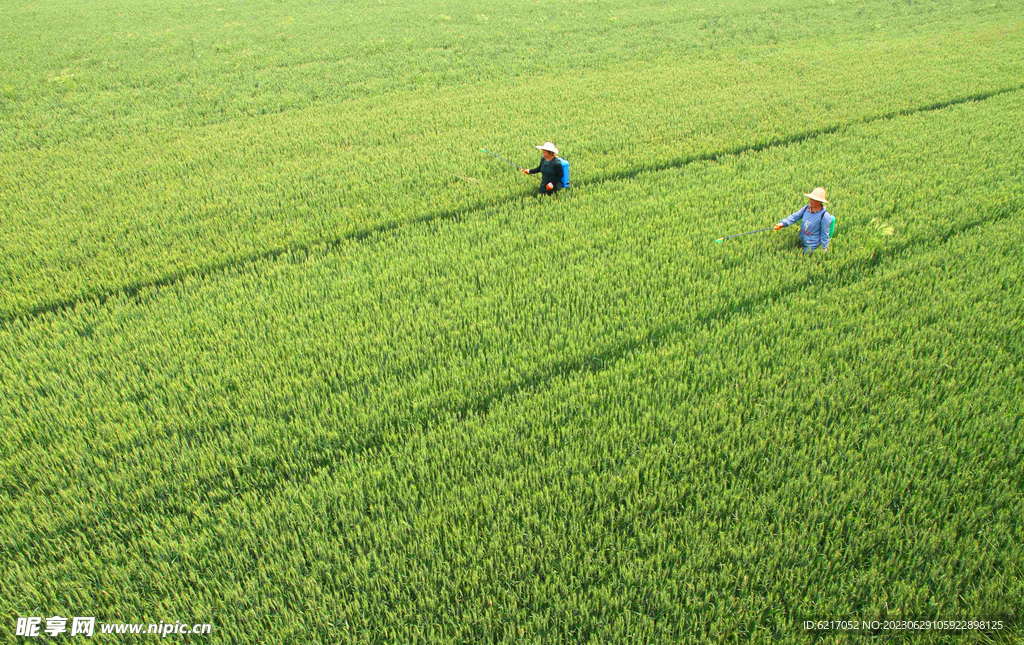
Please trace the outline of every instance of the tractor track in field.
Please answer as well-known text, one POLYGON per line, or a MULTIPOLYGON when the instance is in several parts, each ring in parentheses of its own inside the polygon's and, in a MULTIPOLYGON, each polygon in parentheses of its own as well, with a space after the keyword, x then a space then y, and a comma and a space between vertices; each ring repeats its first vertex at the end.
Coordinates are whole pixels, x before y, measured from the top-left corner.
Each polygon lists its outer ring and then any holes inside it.
MULTIPOLYGON (((726 320, 737 314, 746 314, 767 304, 805 290, 812 286, 805 282, 796 282, 771 292, 745 298, 718 309, 698 315, 695 320, 674 323, 651 330, 642 337, 610 346, 594 353, 553 364, 538 371, 517 383, 506 386, 491 394, 452 408, 431 409, 384 422, 385 427, 402 428, 417 425, 421 427, 436 424, 453 413, 460 421, 472 416, 486 417, 493 407, 521 392, 545 387, 553 380, 571 375, 600 372, 609 368, 637 352, 658 349, 682 333, 708 329, 713 323, 726 320)), ((872 256, 840 266, 830 275, 829 289, 840 289, 854 284, 871 275, 871 271, 887 260, 919 244, 922 240, 911 240, 889 247, 885 253, 876 252, 872 256)), ((976 218, 926 241, 945 244, 953 237, 981 226, 1000 222, 1020 213, 1024 203, 1014 202, 990 216, 976 218)))
MULTIPOLYGON (((141 302, 144 292, 175 286, 191 279, 202 279, 235 269, 251 269, 264 262, 273 262, 292 254, 302 256, 294 263, 303 263, 311 256, 332 253, 346 244, 370 240, 397 230, 421 224, 455 219, 496 207, 509 201, 508 197, 481 201, 461 208, 384 222, 373 226, 357 229, 331 239, 284 247, 279 247, 241 256, 232 257, 199 267, 177 271, 160 277, 138 281, 116 288, 77 295, 55 300, 18 311, 8 311, 0 314, 0 324, 7 326, 18 321, 29 322, 49 314, 59 314, 91 301, 103 306, 111 299, 126 299, 141 302)), ((600 175, 577 182, 577 187, 595 186, 685 167, 696 163, 714 163, 724 158, 782 147, 837 133, 852 127, 940 110, 967 103, 979 102, 1006 94, 1024 90, 1024 84, 979 93, 854 120, 817 129, 774 138, 756 143, 698 155, 693 155, 633 169, 600 175)))
MULTIPOLYGON (((337 461, 384 448, 389 437, 406 437, 450 420, 486 419, 494 409, 521 393, 543 390, 556 380, 605 371, 639 352, 655 350, 672 342, 682 333, 709 330, 718 322, 727 321, 737 315, 748 315, 781 299, 813 287, 809 282, 799 281, 772 291, 740 299, 725 306, 700 314, 693 320, 676 322, 651 330, 643 338, 618 343, 583 356, 567 359, 539 369, 517 383, 494 389, 487 394, 450 406, 437 406, 413 413, 380 420, 360 438, 352 437, 339 441, 321 440, 307 447, 314 458, 307 460, 301 470, 291 470, 284 460, 254 460, 261 476, 257 481, 228 473, 198 481, 189 493, 202 507, 186 504, 187 500, 169 498, 166 491, 157 491, 155 498, 133 517, 140 518, 148 511, 196 521, 201 515, 209 517, 210 507, 220 507, 249 493, 263 497, 275 494, 286 484, 302 485, 325 473, 332 474, 337 461)), ((1018 200, 932 237, 911 239, 861 259, 838 267, 829 282, 830 290, 846 288, 874 275, 873 271, 923 242, 944 244, 954 237, 982 226, 998 223, 1020 214, 1024 201, 1018 200)), ((0 549, 0 554, 17 554, 25 560, 33 548, 43 548, 53 536, 74 533, 86 536, 97 526, 95 521, 78 520, 56 527, 27 531, 16 543, 0 549)), ((127 545, 146 530, 137 523, 127 530, 118 530, 117 539, 127 545)), ((36 559, 40 563, 54 564, 61 559, 41 552, 36 559)), ((26 490, 8 491, 9 501, 20 498, 26 490)))

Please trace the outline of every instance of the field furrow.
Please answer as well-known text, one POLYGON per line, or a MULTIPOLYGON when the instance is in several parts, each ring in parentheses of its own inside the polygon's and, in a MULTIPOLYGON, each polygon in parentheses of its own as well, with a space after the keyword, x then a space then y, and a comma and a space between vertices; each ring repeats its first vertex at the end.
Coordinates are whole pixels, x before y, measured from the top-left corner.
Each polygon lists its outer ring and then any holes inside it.
POLYGON ((260 120, 193 130, 85 141, 79 147, 17 152, 0 159, 0 190, 13 214, 0 237, 0 317, 8 321, 141 289, 305 249, 360 239, 407 224, 448 218, 526 198, 535 183, 478 150, 484 146, 533 165, 532 139, 560 139, 580 187, 793 141, 837 131, 851 123, 881 119, 1019 90, 1022 70, 995 60, 1024 60, 1013 48, 1023 39, 1009 37, 1019 25, 936 40, 925 38, 869 43, 851 53, 850 47, 822 46, 813 64, 834 69, 843 80, 843 98, 803 99, 809 64, 798 47, 766 50, 754 56, 709 66, 702 62, 645 68, 625 67, 595 75, 548 76, 421 94, 365 99, 359 104, 319 107, 260 120), (617 119, 613 122, 588 107, 598 101, 616 105, 617 119), (559 107, 557 116, 536 109, 537 94, 559 107), (450 105, 459 105, 464 114, 456 123, 450 116, 450 105))
MULTIPOLYGON (((911 118, 920 135, 913 144, 900 144, 895 132, 908 132, 909 123, 878 122, 818 140, 661 174, 623 193, 608 185, 561 203, 500 210, 459 222, 437 223, 438 230, 410 230, 296 264, 266 263, 261 273, 242 272, 180 285, 143 298, 43 318, 4 333, 5 353, 25 361, 17 346, 38 346, 33 363, 8 363, 4 377, 7 426, 4 488, 13 500, 38 487, 72 480, 67 454, 92 453, 84 473, 128 450, 136 464, 165 464, 144 476, 158 482, 160 471, 191 472, 189 489, 158 492, 138 484, 141 472, 129 467, 123 503, 130 506, 154 494, 172 507, 234 489, 270 490, 284 482, 304 479, 333 460, 356 456, 402 438, 416 427, 481 415, 497 404, 575 372, 594 372, 687 334, 718 327, 730 319, 826 285, 853 285, 899 257, 921 253, 970 231, 1011 220, 1021 212, 1014 198, 991 199, 1020 175, 1019 162, 999 155, 1013 130, 991 137, 988 152, 978 144, 974 128, 991 128, 989 117, 1022 107, 1019 94, 911 118), (782 240, 713 245, 713 234, 682 234, 700 223, 700 209, 677 205, 657 209, 666 181, 703 185, 734 195, 738 224, 755 225, 759 202, 769 205, 760 181, 773 182, 772 168, 799 173, 800 158, 819 158, 815 148, 828 146, 838 168, 863 167, 902 148, 908 163, 942 171, 936 181, 951 182, 941 200, 913 199, 936 192, 936 185, 918 184, 889 205, 836 199, 836 212, 864 213, 846 217, 831 260, 806 259, 782 240), (901 233, 891 239, 873 235, 868 215, 900 224, 901 233), (580 224, 564 217, 570 209, 593 213, 586 238, 573 233, 580 224), (455 243, 457 262, 439 260, 435 245, 455 243), (57 443, 46 438, 60 425, 79 429, 57 443), (301 459, 282 450, 282 441, 297 441, 305 454, 301 459), (485 270, 481 258, 496 257, 499 248, 506 257, 485 270), (288 342, 275 328, 296 330, 298 344, 288 342), (224 474, 244 464, 245 482, 224 474), (341 291, 320 290, 342 274, 341 291), (487 274, 513 276, 513 282, 492 283, 487 274), (542 266, 548 285, 529 279, 542 266), (212 445, 221 445, 213 462, 203 464, 212 445), (743 288, 732 276, 756 276, 743 288), (667 295, 652 301, 644 295, 661 291, 667 295), (361 335, 337 327, 342 320, 361 335)), ((906 187, 887 184, 887 177, 856 175, 875 187, 864 194, 897 194, 906 187)), ((694 196, 694 206, 716 198, 711 192, 694 196)))

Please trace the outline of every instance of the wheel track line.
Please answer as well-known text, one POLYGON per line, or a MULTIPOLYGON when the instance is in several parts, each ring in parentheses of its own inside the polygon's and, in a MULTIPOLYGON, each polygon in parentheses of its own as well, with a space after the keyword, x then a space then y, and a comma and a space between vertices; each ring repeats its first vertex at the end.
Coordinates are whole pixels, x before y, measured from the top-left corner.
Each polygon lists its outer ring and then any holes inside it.
MULTIPOLYGON (((321 441, 310 447, 310 454, 315 455, 301 471, 289 471, 284 461, 263 462, 260 480, 248 483, 226 475, 196 482, 195 495, 205 500, 202 509, 186 508, 177 500, 171 505, 169 499, 155 499, 137 517, 156 508, 163 516, 186 517, 193 521, 200 512, 212 517, 210 512, 248 493, 266 496, 281 490, 284 484, 304 484, 325 473, 333 474, 335 462, 344 457, 356 458, 363 453, 384 447, 389 436, 403 437, 423 429, 432 427, 452 417, 461 422, 472 416, 486 418, 493 409, 521 392, 543 389, 559 378, 608 370, 637 352, 657 349, 671 342, 680 334, 696 327, 706 331, 715 322, 729 319, 737 313, 746 315, 783 297, 806 290, 813 285, 803 282, 784 286, 771 292, 745 298, 698 316, 696 320, 677 322, 652 330, 641 339, 625 341, 584 356, 566 360, 538 370, 518 383, 499 388, 491 393, 452 407, 438 406, 412 414, 381 420, 360 439, 351 436, 343 445, 332 445, 330 441, 321 441), (219 490, 222 495, 208 495, 219 490)), ((848 288, 873 274, 868 272, 923 242, 944 244, 955 236, 985 225, 998 223, 1020 213, 1024 205, 1024 201, 1015 200, 996 210, 994 215, 976 218, 932 238, 910 240, 838 268, 839 278, 830 280, 830 288, 848 288)), ((82 534, 95 527, 97 523, 80 520, 59 527, 27 531, 13 544, 0 549, 1 555, 24 557, 26 551, 39 548, 55 535, 82 534)), ((146 530, 137 523, 128 530, 118 533, 117 539, 126 543, 146 530)), ((53 565, 75 554, 55 559, 48 554, 37 554, 32 562, 53 565)), ((10 490, 10 500, 23 497, 10 490)))
MULTIPOLYGON (((8 311, 0 315, 0 324, 7 325, 18 321, 29 322, 48 314, 59 313, 89 302, 95 302, 102 306, 110 299, 121 297, 139 302, 144 291, 173 286, 191 278, 202 279, 233 269, 250 269, 263 262, 274 262, 289 254, 305 255, 292 262, 302 264, 313 254, 329 254, 352 242, 362 242, 406 227, 454 219, 486 210, 511 201, 508 197, 487 199, 456 209, 389 221, 354 230, 334 238, 292 246, 274 248, 192 268, 179 270, 157 278, 138 281, 116 288, 86 293, 55 300, 18 311, 8 311)), ((979 102, 1005 94, 1024 90, 1023 84, 929 104, 862 118, 813 130, 777 137, 761 142, 698 155, 693 155, 630 170, 608 173, 578 182, 576 186, 596 186, 675 169, 698 163, 712 162, 749 152, 761 152, 840 132, 851 127, 936 111, 966 103, 979 102)))
MULTIPOLYGON (((592 373, 606 370, 636 352, 657 349, 671 341, 681 333, 695 328, 708 329, 712 323, 728 319, 736 313, 747 313, 768 303, 802 291, 813 285, 801 282, 784 286, 775 291, 745 298, 724 307, 704 313, 692 321, 678 322, 654 329, 640 339, 626 341, 591 354, 558 363, 538 371, 516 384, 499 389, 494 396, 484 397, 444 412, 453 412, 462 421, 472 415, 486 417, 494 406, 522 391, 546 387, 549 382, 565 375, 592 373)), ((976 219, 951 229, 931 240, 910 240, 890 247, 886 253, 875 253, 869 257, 839 267, 829 280, 829 288, 843 288, 855 284, 888 259, 925 241, 944 245, 954 236, 987 224, 993 224, 1012 217, 1021 211, 1023 204, 1013 201, 997 210, 995 215, 976 219)), ((440 421, 444 416, 428 409, 420 413, 400 418, 397 422, 384 422, 398 428, 415 424, 428 426, 440 421)))

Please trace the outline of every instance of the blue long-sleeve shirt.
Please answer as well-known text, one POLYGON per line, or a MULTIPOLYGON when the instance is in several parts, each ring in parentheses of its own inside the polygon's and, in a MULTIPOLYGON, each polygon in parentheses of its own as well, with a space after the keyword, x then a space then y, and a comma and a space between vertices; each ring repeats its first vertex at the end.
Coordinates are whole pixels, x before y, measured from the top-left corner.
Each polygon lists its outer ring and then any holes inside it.
POLYGON ((784 226, 789 226, 801 220, 800 235, 806 253, 812 252, 819 247, 827 251, 830 240, 829 233, 833 218, 824 207, 816 213, 811 212, 808 205, 779 222, 784 226))

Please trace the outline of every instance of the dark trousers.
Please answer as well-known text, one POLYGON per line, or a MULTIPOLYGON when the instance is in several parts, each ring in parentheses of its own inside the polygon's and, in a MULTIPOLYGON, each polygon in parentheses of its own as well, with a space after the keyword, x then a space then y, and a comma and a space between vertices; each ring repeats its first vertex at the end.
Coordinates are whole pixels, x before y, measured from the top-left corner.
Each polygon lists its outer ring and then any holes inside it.
POLYGON ((538 195, 547 195, 556 193, 561 190, 561 187, 555 187, 553 190, 549 191, 546 189, 544 183, 538 189, 538 195))

